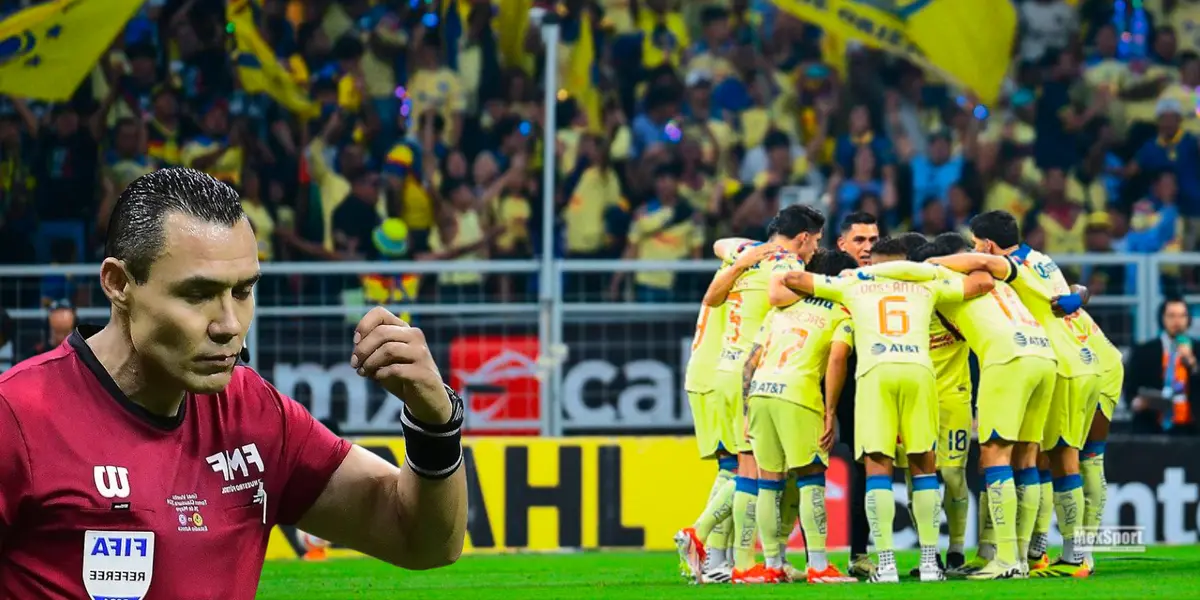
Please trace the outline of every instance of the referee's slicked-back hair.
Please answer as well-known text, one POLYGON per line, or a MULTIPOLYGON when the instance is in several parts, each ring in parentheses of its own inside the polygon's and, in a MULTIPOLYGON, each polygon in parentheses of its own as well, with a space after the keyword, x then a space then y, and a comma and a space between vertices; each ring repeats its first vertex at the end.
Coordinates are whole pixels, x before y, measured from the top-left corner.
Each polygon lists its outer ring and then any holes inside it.
POLYGON ((237 192, 228 185, 203 172, 186 168, 170 168, 156 171, 137 178, 123 191, 112 212, 105 249, 105 255, 125 262, 128 270, 138 284, 146 283, 151 265, 162 253, 165 242, 164 222, 171 213, 180 213, 204 222, 232 227, 245 216, 237 192))
POLYGON ((855 211, 845 216, 841 222, 840 233, 843 235, 849 231, 853 226, 858 224, 869 225, 876 225, 878 222, 875 216, 865 211, 855 211))
POLYGON ((981 214, 971 219, 969 226, 974 237, 990 241, 1003 249, 1012 247, 1020 244, 1020 235, 1017 220, 1012 214, 999 210, 993 210, 981 214))

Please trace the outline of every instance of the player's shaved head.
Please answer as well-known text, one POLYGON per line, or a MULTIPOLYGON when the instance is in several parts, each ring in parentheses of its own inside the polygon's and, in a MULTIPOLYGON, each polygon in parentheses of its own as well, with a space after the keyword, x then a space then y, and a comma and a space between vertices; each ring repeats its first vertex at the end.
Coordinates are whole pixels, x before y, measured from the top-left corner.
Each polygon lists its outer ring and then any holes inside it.
POLYGON ((914 232, 908 232, 899 235, 894 238, 900 241, 905 251, 904 256, 909 256, 913 251, 929 242, 929 240, 922 234, 914 232))
POLYGON ((815 253, 812 261, 806 266, 806 270, 815 274, 832 276, 836 276, 847 270, 853 270, 858 268, 858 262, 852 255, 840 250, 823 249, 815 253))
POLYGON ((906 259, 908 255, 908 249, 905 241, 897 237, 881 238, 873 247, 871 253, 871 261, 876 264, 880 263, 906 259))
POLYGON ((123 191, 112 211, 104 255, 122 261, 135 281, 141 285, 148 279, 151 267, 164 249, 167 216, 181 214, 204 223, 232 227, 245 217, 238 194, 228 185, 202 172, 185 168, 172 168, 159 170, 137 178, 123 191))
POLYGON ((956 232, 946 232, 936 236, 933 242, 939 246, 945 253, 945 255, 956 254, 966 252, 971 249, 970 243, 960 234, 956 232))

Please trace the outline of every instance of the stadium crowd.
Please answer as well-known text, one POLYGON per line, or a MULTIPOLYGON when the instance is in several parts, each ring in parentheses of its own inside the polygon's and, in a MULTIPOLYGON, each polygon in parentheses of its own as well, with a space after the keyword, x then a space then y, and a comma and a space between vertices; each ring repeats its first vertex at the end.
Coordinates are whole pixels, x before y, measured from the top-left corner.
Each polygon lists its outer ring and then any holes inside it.
MULTIPOLYGON (((843 215, 859 209, 876 215, 886 233, 959 231, 978 212, 1000 208, 1018 216, 1029 244, 1051 254, 1194 251, 1200 207, 1200 132, 1196 90, 1200 82, 1200 4, 1194 0, 1128 2, 1032 0, 1018 1, 1021 26, 1008 81, 999 103, 987 107, 903 59, 852 45, 847 55, 831 53, 820 31, 763 1, 573 0, 516 3, 559 12, 562 24, 559 82, 576 80, 584 67, 585 89, 560 89, 556 140, 543 140, 543 40, 530 19, 506 17, 488 0, 263 0, 256 17, 263 36, 321 112, 304 121, 266 95, 245 93, 230 55, 224 2, 149 0, 69 102, 55 105, 0 96, 0 263, 76 263, 98 259, 113 201, 128 182, 158 167, 180 165, 201 169, 237 187, 258 235, 262 261, 431 260, 521 259, 538 254, 542 218, 554 218, 556 252, 570 258, 681 259, 703 255, 709 241, 731 235, 760 239, 780 203, 817 201, 836 230, 843 215), (542 214, 542 147, 556 145, 555 215, 542 214), (599 94, 598 105, 580 101, 583 92, 599 94)), ((643 301, 671 301, 682 286, 671 273, 643 272, 629 276, 587 276, 568 283, 568 295, 617 296, 633 291, 643 301)), ((532 281, 460 271, 439 276, 433 297, 442 303, 527 294, 532 281)), ((1096 293, 1117 293, 1133 283, 1121 266, 1076 274, 1096 293)), ((29 3, 0 1, 0 17, 29 3)))

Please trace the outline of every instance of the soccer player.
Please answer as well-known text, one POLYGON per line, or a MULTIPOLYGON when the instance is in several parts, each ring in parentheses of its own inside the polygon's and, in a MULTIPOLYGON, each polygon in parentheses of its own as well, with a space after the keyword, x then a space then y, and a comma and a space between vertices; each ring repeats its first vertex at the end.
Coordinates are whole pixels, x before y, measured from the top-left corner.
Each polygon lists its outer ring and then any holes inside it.
MULTIPOLYGON (((1080 466, 1083 480, 1084 500, 1084 510, 1083 525, 1086 530, 1094 530, 1100 526, 1106 501, 1107 485, 1104 470, 1104 458, 1110 423, 1124 383, 1123 353, 1113 344, 1086 310, 1081 309, 1072 321, 1073 326, 1085 330, 1084 335, 1089 336, 1096 353, 1102 372, 1095 411, 1081 454, 1080 466)), ((1090 297, 1085 287, 1072 285, 1073 293, 1081 296, 1085 306, 1090 297)), ((1090 573, 1094 572, 1095 562, 1090 552, 1084 552, 1084 563, 1090 573)))
MULTIPOLYGON (((853 460, 849 467, 849 523, 850 553, 849 574, 861 578, 869 578, 876 568, 867 551, 870 531, 865 509, 865 483, 866 479, 865 464, 853 460)), ((859 267, 870 265, 871 249, 881 236, 876 218, 869 213, 858 211, 849 214, 844 218, 836 244, 838 248, 854 257, 859 267)), ((852 376, 844 386, 837 407, 837 420, 839 424, 840 441, 847 445, 852 454, 855 450, 854 424, 856 382, 852 376)), ((848 367, 848 372, 855 373, 857 366, 857 353, 852 353, 848 367)))
POLYGON ((0 380, 0 597, 75 600, 82 598, 213 598, 251 600, 255 594, 272 526, 286 523, 401 567, 425 570, 454 562, 462 551, 468 513, 459 431, 464 407, 444 385, 423 335, 382 308, 375 308, 357 324, 349 364, 403 401, 407 460, 399 468, 333 435, 300 406, 238 361, 254 311, 253 287, 259 276, 256 239, 234 190, 206 174, 188 169, 165 169, 138 178, 125 189, 114 207, 99 282, 112 307, 104 329, 78 328, 62 346, 13 367, 0 380))
POLYGON ((880 561, 871 582, 899 582, 892 541, 895 504, 892 488, 892 471, 898 439, 903 441, 913 475, 914 511, 921 549, 920 576, 923 581, 943 580, 944 575, 936 560, 938 531, 935 522, 938 494, 934 449, 937 439, 937 409, 933 368, 929 356, 929 323, 936 305, 960 302, 989 292, 995 283, 990 275, 981 272, 960 281, 936 279, 936 269, 929 267, 929 281, 917 283, 886 278, 891 271, 920 272, 924 266, 905 262, 890 267, 886 264, 906 259, 904 244, 895 238, 882 240, 872 248, 872 266, 847 277, 818 277, 796 270, 783 275, 782 283, 794 292, 840 302, 851 310, 854 328, 854 345, 860 352, 855 422, 857 447, 854 455, 867 463, 867 512, 880 561))
MULTIPOLYGON (((1071 323, 1083 300, 1072 292, 1060 270, 1051 258, 1021 243, 1016 218, 1002 211, 990 211, 973 218, 970 225, 977 252, 1008 259, 998 260, 969 254, 950 257, 958 261, 966 258, 968 262, 957 264, 961 270, 986 268, 1000 279, 1009 283, 1032 315, 1046 330, 1057 360, 1057 378, 1040 445, 1028 443, 1018 444, 1013 451, 1019 495, 1032 494, 1034 485, 1031 468, 1037 466, 1036 454, 1039 448, 1048 454, 1052 477, 1053 505, 1064 541, 1063 554, 1053 565, 1043 566, 1049 521, 1045 484, 1041 489, 1041 515, 1037 520, 1028 553, 1037 575, 1068 575, 1084 577, 1088 574, 1081 553, 1075 549, 1073 537, 1083 515, 1084 503, 1079 458, 1094 411, 1101 370, 1097 353, 1086 336, 1080 336, 1071 323), (1061 318, 1056 311, 1067 314, 1061 318)), ((1028 499, 1021 496, 1019 503, 1027 505, 1028 499)))
MULTIPOLYGON (((814 209, 806 206, 792 206, 781 210, 774 220, 776 232, 767 243, 778 250, 740 276, 726 298, 727 307, 721 355, 712 387, 721 395, 731 429, 727 431, 724 445, 738 452, 738 470, 735 478, 733 507, 734 541, 734 568, 732 572, 712 564, 706 565, 705 578, 735 580, 748 573, 755 565, 755 514, 758 491, 756 466, 745 430, 742 373, 749 351, 770 307, 767 290, 772 272, 784 272, 802 268, 816 250, 824 224, 824 216, 814 209)), ((719 258, 728 259, 744 241, 739 239, 726 239, 715 242, 714 249, 719 258)))
MULTIPOLYGON (((1019 559, 1024 555, 1039 511, 1038 486, 1022 491, 1020 507, 1012 464, 1013 446, 1017 442, 1032 445, 1040 443, 1050 399, 1055 385, 1056 360, 1047 333, 1004 279, 1013 278, 1013 271, 1007 260, 989 257, 988 263, 994 274, 1005 275, 988 295, 939 310, 950 330, 963 336, 979 359, 980 373, 977 407, 981 448, 980 461, 987 489, 981 499, 981 510, 989 511, 995 546, 981 542, 980 557, 984 564, 958 570, 973 579, 1004 579, 1024 576, 1019 559)), ((956 232, 938 236, 935 242, 914 257, 966 271, 974 267, 974 257, 965 253, 968 248, 966 241, 956 232), (959 258, 966 259, 966 264, 954 265, 959 258)), ((1036 477, 1036 469, 1026 463, 1024 475, 1027 487, 1036 477)))
POLYGON ((674 536, 681 560, 681 575, 694 579, 699 576, 709 551, 715 553, 714 563, 726 564, 725 550, 728 536, 727 522, 731 513, 732 483, 737 467, 737 457, 722 444, 721 432, 733 426, 732 422, 718 404, 722 401, 714 392, 712 384, 713 375, 720 357, 727 297, 737 279, 748 270, 776 251, 772 245, 759 244, 746 240, 735 261, 724 263, 714 277, 704 297, 697 324, 685 376, 685 385, 693 418, 699 453, 702 459, 715 459, 718 464, 718 472, 704 510, 693 526, 682 530, 674 536))
MULTIPOLYGON (((825 474, 833 441, 834 418, 854 338, 849 313, 843 305, 807 296, 789 306, 772 309, 752 349, 745 368, 749 436, 758 468, 759 488, 756 519, 761 540, 771 540, 792 529, 793 521, 781 518, 780 508, 789 474, 794 477, 799 494, 799 515, 807 552, 807 571, 795 577, 785 571, 780 546, 764 543, 765 566, 759 572, 758 581, 774 583, 804 578, 810 583, 833 583, 856 582, 855 578, 845 576, 827 560, 825 552, 826 531, 825 474), (822 401, 822 378, 825 393, 822 401)), ((808 268, 816 274, 834 275, 858 267, 852 256, 840 251, 817 252, 808 268)))

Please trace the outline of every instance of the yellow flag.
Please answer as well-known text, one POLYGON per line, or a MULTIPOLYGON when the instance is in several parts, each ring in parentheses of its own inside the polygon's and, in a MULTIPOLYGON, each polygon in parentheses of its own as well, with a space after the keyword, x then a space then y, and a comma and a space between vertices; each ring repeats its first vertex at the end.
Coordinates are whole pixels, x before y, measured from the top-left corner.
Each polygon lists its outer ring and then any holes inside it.
POLYGON ((237 73, 243 88, 249 93, 265 93, 298 117, 304 119, 315 117, 320 113, 319 109, 276 58, 272 49, 261 36, 255 24, 251 0, 230 0, 227 5, 227 29, 231 41, 230 56, 237 69, 237 73))
POLYGON ((598 132, 602 130, 601 104, 600 93, 593 78, 593 67, 596 60, 593 17, 590 10, 584 10, 581 16, 579 37, 571 47, 568 65, 561 84, 562 89, 575 98, 579 110, 583 111, 587 118, 589 131, 598 132))
POLYGON ((27 98, 54 101, 68 100, 97 61, 108 49, 113 40, 140 7, 144 0, 56 0, 20 11, 0 22, 0 93, 27 98))
POLYGON ((495 26, 502 66, 509 68, 519 68, 531 75, 534 71, 534 57, 525 50, 525 41, 529 24, 529 12, 533 5, 533 0, 509 0, 499 5, 495 22, 495 26))
POLYGON ((773 0, 780 9, 846 39, 855 39, 869 46, 903 56, 974 92, 985 102, 995 102, 1011 61, 1011 52, 1017 28, 1017 16, 1011 0, 848 0, 773 0))

